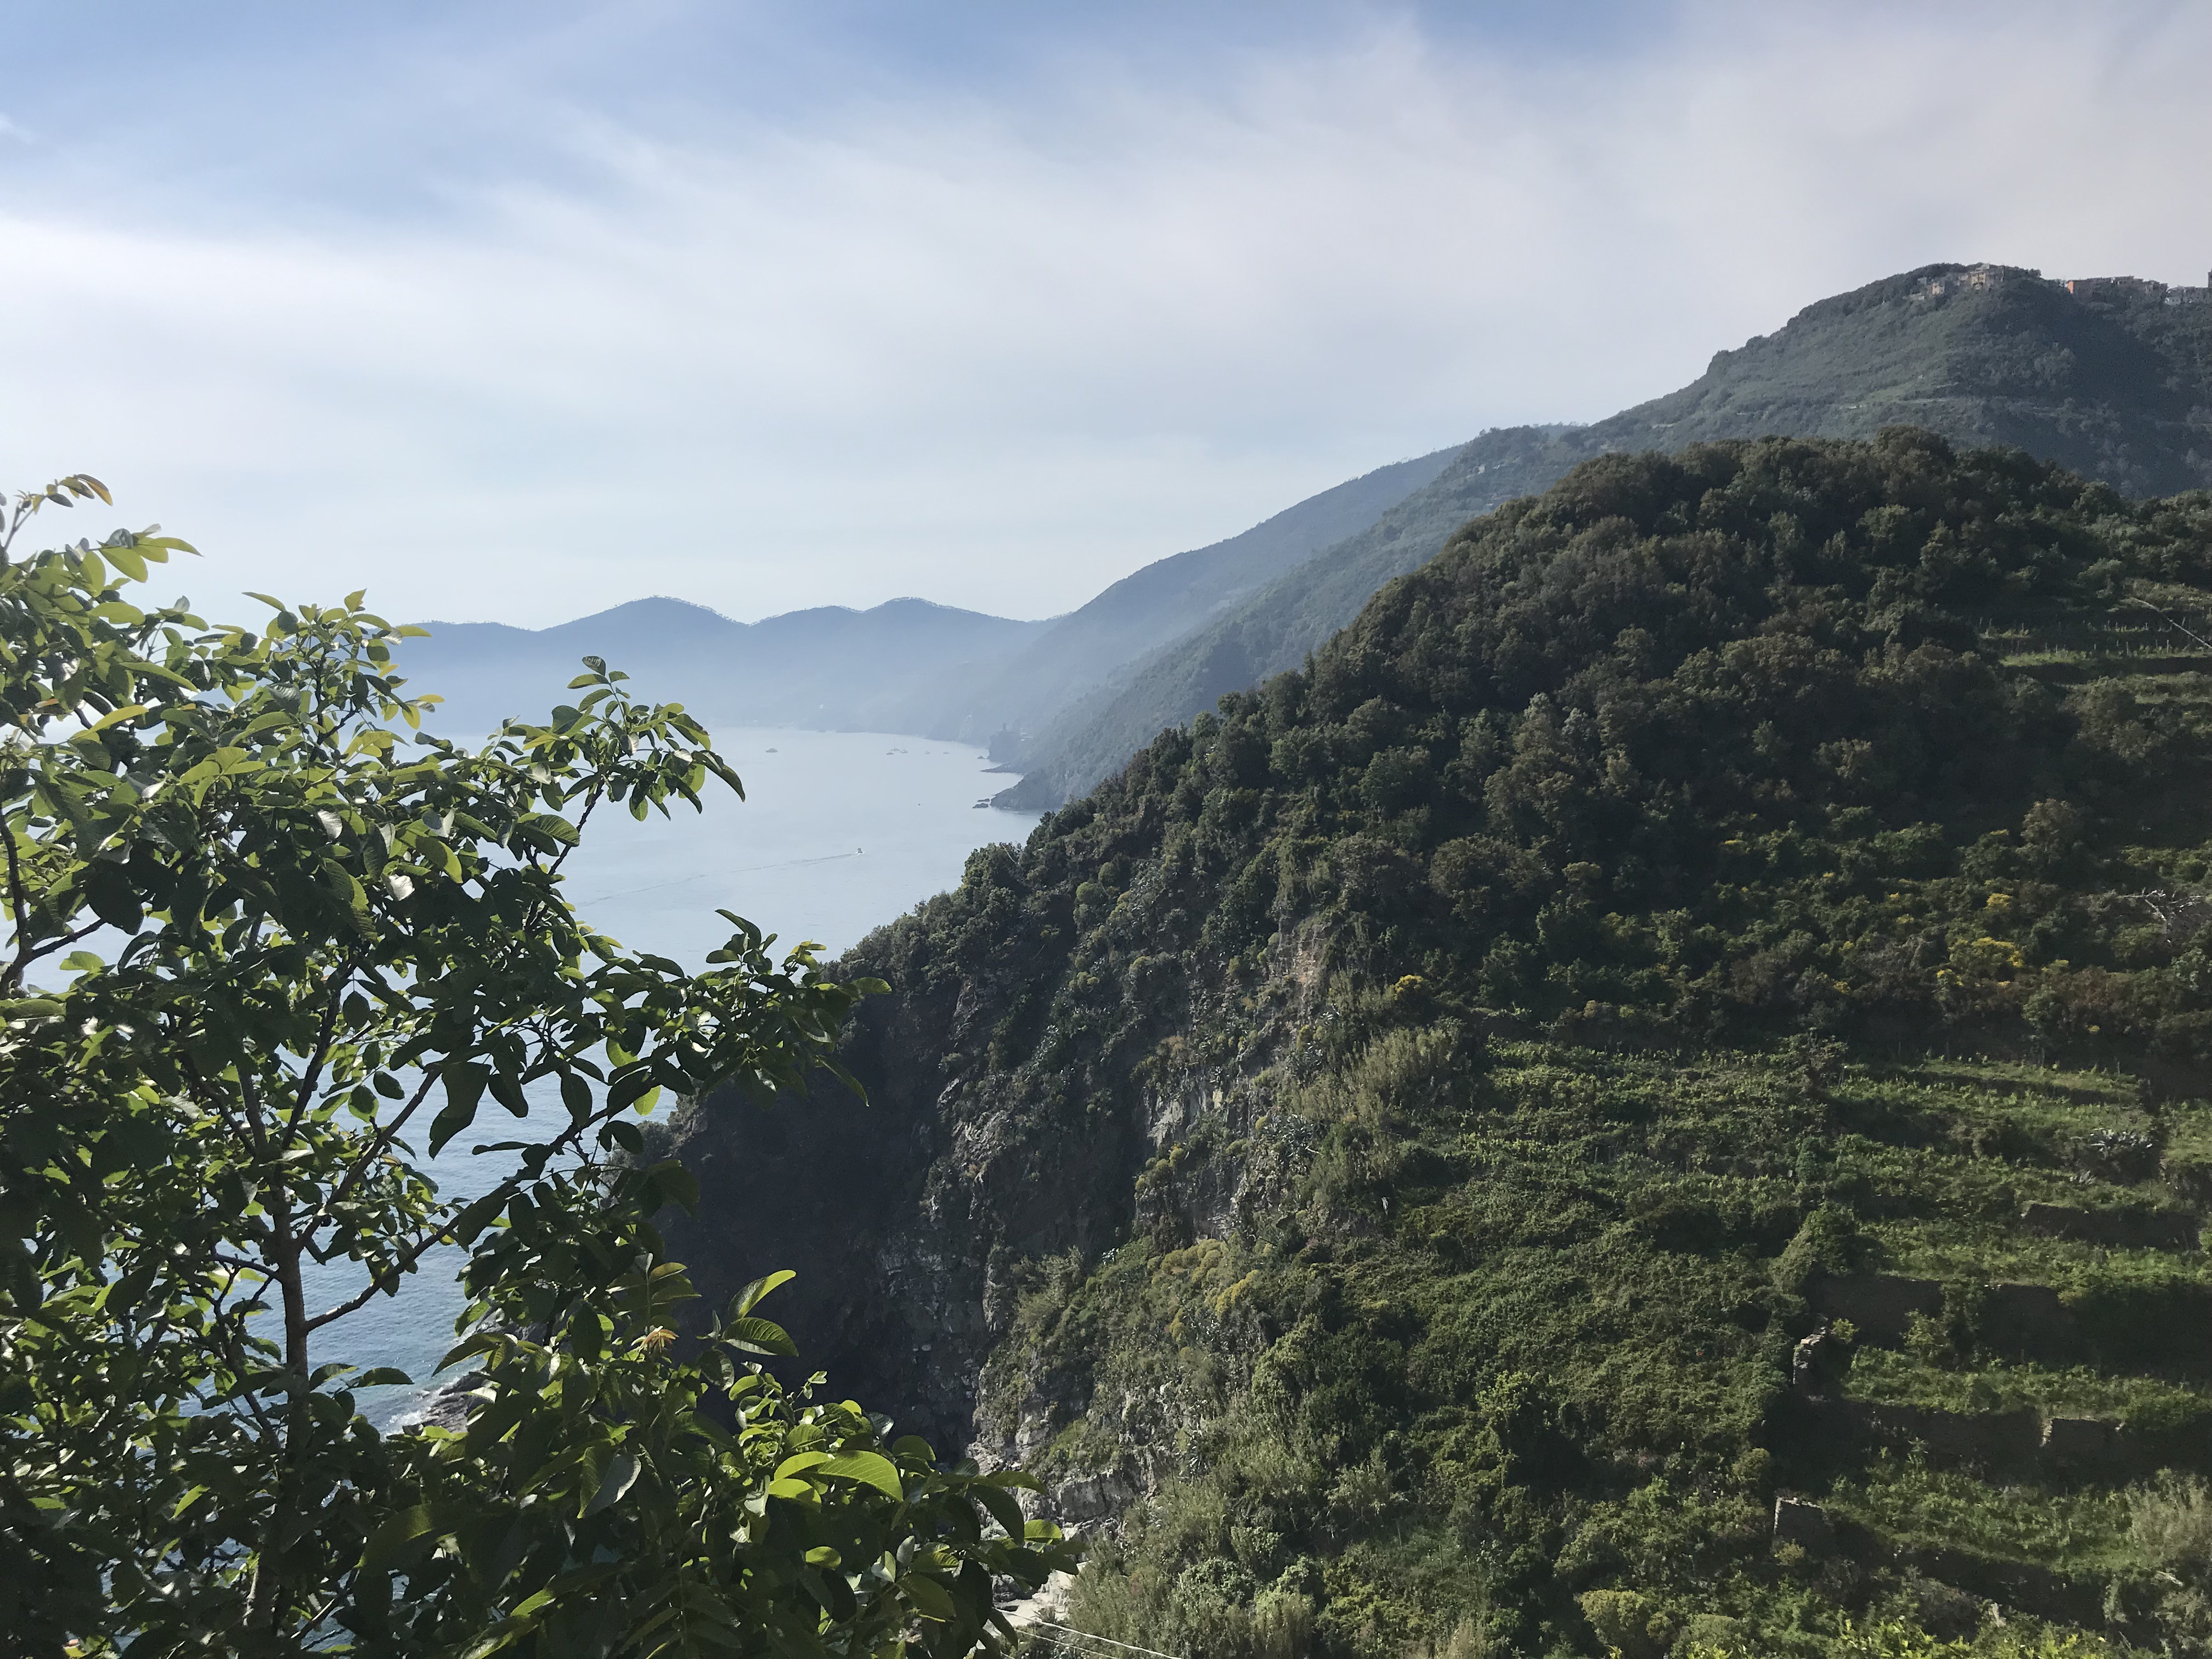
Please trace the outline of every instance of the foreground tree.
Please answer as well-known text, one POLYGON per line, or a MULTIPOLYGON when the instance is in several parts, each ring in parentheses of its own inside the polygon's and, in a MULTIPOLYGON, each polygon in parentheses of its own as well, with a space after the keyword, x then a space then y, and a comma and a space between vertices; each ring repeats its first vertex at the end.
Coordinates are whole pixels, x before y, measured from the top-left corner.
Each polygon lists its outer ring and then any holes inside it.
POLYGON ((803 1085, 859 994, 741 921, 705 975, 625 948, 581 922, 562 896, 562 864, 602 807, 644 815, 738 781, 680 706, 643 706, 595 659, 545 725, 507 724, 476 753, 418 733, 422 707, 392 670, 394 629, 361 606, 283 606, 257 632, 131 603, 125 590, 185 544, 150 530, 15 560, 10 544, 36 511, 108 495, 82 475, 20 499, 0 522, 0 781, 7 941, 0 981, 0 1622, 17 1652, 461 1654, 885 1653, 909 1643, 950 1659, 990 1639, 992 1577, 1036 1583, 1068 1557, 1052 1528, 1022 1521, 1010 1477, 939 1473, 928 1449, 856 1407, 785 1390, 751 1356, 791 1353, 790 1339, 753 1311, 775 1279, 750 1286, 697 1346, 673 1340, 674 1307, 690 1293, 651 1218, 696 1195, 679 1165, 649 1160, 636 1119, 662 1091, 770 1093, 803 1085), (347 1364, 343 1322, 448 1243, 468 1246, 469 1334, 448 1359, 479 1370, 465 1425, 381 1435, 360 1414, 354 1389, 409 1379, 347 1364), (487 1102, 523 1119, 532 1084, 556 1089, 567 1112, 555 1132, 479 1146, 513 1171, 465 1207, 442 1200, 416 1159, 471 1133, 487 1102), (318 1264, 353 1263, 358 1288, 328 1306, 309 1300, 318 1264))

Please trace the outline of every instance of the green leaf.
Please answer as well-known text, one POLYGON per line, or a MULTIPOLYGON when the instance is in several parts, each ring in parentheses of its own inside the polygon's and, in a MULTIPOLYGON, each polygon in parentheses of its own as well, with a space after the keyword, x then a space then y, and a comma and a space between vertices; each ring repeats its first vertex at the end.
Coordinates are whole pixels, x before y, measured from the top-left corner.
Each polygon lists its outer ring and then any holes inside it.
POLYGON ((951 1622, 957 1619, 957 1606, 946 1589, 927 1575, 915 1571, 898 1580, 899 1587, 922 1618, 938 1622, 951 1622))
POLYGON ((491 1074, 489 1066, 471 1062, 448 1063, 441 1075, 450 1103, 474 1109, 491 1074))
POLYGON ((709 750, 702 752, 701 758, 710 771, 732 790, 741 800, 746 798, 744 786, 740 775, 719 756, 709 750))
POLYGON ((580 835, 574 824, 562 816, 552 813, 530 814, 519 821, 530 832, 564 846, 580 845, 580 835))
POLYGON ((369 1570, 389 1564, 410 1544, 432 1532, 437 1524, 432 1508, 423 1504, 390 1516, 370 1534, 362 1554, 361 1565, 369 1570))
POLYGON ((674 1202, 690 1213, 696 1213, 700 1191, 697 1178, 676 1160, 667 1160, 653 1166, 647 1174, 652 1183, 665 1201, 674 1202))
POLYGON ((473 1122, 480 1099, 490 1074, 489 1067, 470 1063, 449 1064, 442 1074, 448 1102, 434 1121, 429 1139, 429 1150, 433 1158, 473 1122))
POLYGON ((502 1072, 492 1073, 489 1080, 489 1091, 499 1103, 515 1117, 527 1117, 530 1109, 529 1102, 520 1084, 512 1077, 502 1072))
POLYGON ((744 1317, 726 1322, 721 1334, 725 1340, 746 1352, 790 1357, 795 1356, 798 1351, 788 1334, 780 1326, 757 1317, 744 1317))
POLYGON ((88 734, 99 732, 120 721, 147 713, 146 705, 136 702, 117 708, 103 716, 88 728, 88 734))
POLYGON ((1012 1493, 985 1479, 969 1487, 969 1492, 985 1509, 1011 1538, 1018 1540, 1024 1536, 1024 1521, 1018 1504, 1012 1493))
POLYGON ((349 909, 364 917, 368 912, 367 895, 356 878, 336 860, 326 859, 321 861, 321 872, 326 886, 349 909))
POLYGON ((477 1237, 503 1209, 507 1195, 504 1188, 495 1188, 492 1191, 472 1200, 459 1212, 452 1224, 451 1235, 455 1243, 465 1247, 473 1243, 477 1237))
POLYGON ((641 1468, 640 1459, 627 1451, 617 1453, 610 1461, 598 1488, 581 1510, 580 1518, 586 1518, 605 1510, 618 1501, 636 1481, 641 1468))
POLYGON ((143 923, 143 911, 137 893, 121 866, 100 860, 88 866, 82 879, 86 899, 94 912, 102 922, 125 933, 135 933, 143 923))
POLYGON ((610 1107, 617 1109, 629 1108, 656 1088, 650 1065, 639 1064, 618 1075, 609 1088, 607 1100, 610 1107))
MULTIPOLYGON (((903 1501, 904 1491, 896 1467, 878 1454, 868 1451, 856 1451, 833 1456, 821 1462, 817 1472, 832 1477, 853 1480, 875 1487, 896 1500, 903 1501)), ((1017 1508, 1016 1526, 1019 1519, 1017 1508)))
POLYGON ((731 1317, 740 1317, 750 1313, 767 1296, 797 1276, 793 1270, 779 1270, 753 1280, 740 1289, 731 1301, 731 1317))
POLYGON ((560 1090, 563 1103, 574 1120, 580 1121, 589 1115, 592 1106, 592 1097, 589 1084, 582 1078, 573 1073, 567 1073, 561 1075, 560 1090))
POLYGON ((445 1353, 433 1368, 434 1371, 442 1371, 471 1358, 495 1352, 501 1345, 501 1337, 495 1332, 482 1331, 473 1333, 445 1353))

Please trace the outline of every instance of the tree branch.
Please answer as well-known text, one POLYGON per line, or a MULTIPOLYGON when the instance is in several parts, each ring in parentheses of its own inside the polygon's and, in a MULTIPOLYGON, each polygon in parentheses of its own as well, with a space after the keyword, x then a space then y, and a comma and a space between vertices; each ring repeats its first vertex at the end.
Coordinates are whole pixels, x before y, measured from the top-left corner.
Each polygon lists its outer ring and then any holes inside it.
POLYGON ((443 1073, 443 1060, 425 1068, 422 1082, 401 1110, 380 1127, 338 1185, 307 1220, 303 1237, 312 1237, 327 1222, 334 1208, 343 1201, 393 1142, 443 1073))
POLYGON ((21 949, 4 975, 0 975, 0 983, 20 985, 22 972, 33 963, 44 958, 100 931, 104 924, 95 920, 34 948, 27 946, 21 949))
POLYGON ((11 823, 0 820, 0 836, 4 836, 9 897, 18 952, 17 959, 0 980, 9 990, 18 988, 27 960, 21 954, 27 929, 25 897, 23 893, 19 858, 11 823))
POLYGON ((308 1057, 307 1068, 297 1088, 297 1097, 285 1126, 286 1140, 295 1135, 315 1093, 321 1072, 335 1037, 342 994, 355 973, 356 959, 349 955, 334 971, 328 988, 328 997, 316 1046, 308 1057))
MULTIPOLYGON (((371 1283, 360 1292, 310 1320, 306 1328, 312 1332, 358 1310, 376 1295, 394 1285, 404 1273, 411 1272, 423 1253, 442 1242, 450 1242, 451 1232, 459 1215, 459 1206, 441 1225, 420 1236, 389 1267, 373 1273, 371 1283)), ((605 1107, 570 1125, 545 1146, 556 1154, 565 1146, 581 1152, 581 1137, 588 1131, 629 1112, 630 1107, 605 1107)), ((483 1197, 514 1193, 527 1178, 518 1171, 505 1177, 483 1197)))

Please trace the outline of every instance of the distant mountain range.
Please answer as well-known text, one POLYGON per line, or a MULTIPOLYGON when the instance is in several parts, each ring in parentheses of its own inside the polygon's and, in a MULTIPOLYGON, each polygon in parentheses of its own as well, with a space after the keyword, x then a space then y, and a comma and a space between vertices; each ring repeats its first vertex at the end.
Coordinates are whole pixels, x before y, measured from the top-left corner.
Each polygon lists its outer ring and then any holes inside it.
POLYGON ((417 688, 445 697, 437 725, 447 736, 479 734, 508 714, 539 717, 561 701, 582 656, 599 655, 637 679, 641 693, 656 701, 680 701, 716 720, 831 729, 915 731, 915 710, 934 708, 953 687, 985 678, 1051 627, 1048 623, 1010 620, 912 599, 895 599, 866 611, 831 606, 793 612, 748 625, 682 599, 655 598, 637 600, 553 628, 534 631, 491 623, 427 623, 430 637, 408 641, 400 661, 417 688))
POLYGON ((1365 474, 1297 503, 1238 536, 1146 565, 1066 617, 1022 623, 906 599, 861 611, 828 606, 744 624, 678 599, 644 599, 540 632, 489 623, 438 623, 404 659, 420 686, 447 696, 447 731, 472 731, 509 712, 544 711, 587 653, 631 669, 653 696, 680 699, 724 721, 911 732, 984 744, 1024 776, 998 803, 1043 809, 1085 790, 1161 731, 1212 706, 1220 696, 1297 665, 1386 583, 1427 562, 1458 526, 1512 498, 1540 492, 1589 456, 1763 434, 1858 437, 1896 423, 1927 427, 1960 444, 2012 444, 2141 497, 2212 485, 2212 292, 2122 278, 2066 285, 2008 266, 1933 264, 1809 306, 1776 333, 1720 353, 1692 385, 1588 427, 1516 427, 1365 474))
POLYGON ((548 709, 587 653, 639 677, 647 695, 684 702, 725 721, 915 732, 990 745, 1003 759, 1077 701, 1118 689, 1129 667, 1261 591, 1273 580, 1368 524, 1401 499, 1430 483, 1459 452, 1450 448, 1380 468, 1301 501, 1234 538, 1158 561, 1116 583, 1076 611, 1042 622, 1018 622, 906 598, 863 611, 827 606, 744 623, 678 599, 644 599, 542 631, 485 623, 425 622, 431 637, 406 645, 404 665, 419 687, 446 697, 440 724, 449 732, 484 730, 507 714, 548 709))

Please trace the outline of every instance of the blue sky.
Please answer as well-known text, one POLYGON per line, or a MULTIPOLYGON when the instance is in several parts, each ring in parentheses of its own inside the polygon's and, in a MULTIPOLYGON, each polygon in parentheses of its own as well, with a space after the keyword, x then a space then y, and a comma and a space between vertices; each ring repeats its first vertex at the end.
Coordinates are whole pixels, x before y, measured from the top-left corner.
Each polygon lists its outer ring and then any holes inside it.
POLYGON ((2212 197, 2202 187, 2212 11, 2201 4, 2084 5, 629 4, 173 5, 16 0, 0 117, 0 446, 12 485, 83 467, 107 477, 131 523, 158 519, 207 550, 186 578, 204 611, 233 615, 246 587, 313 598, 365 586, 390 613, 546 623, 647 592, 678 593, 740 617, 913 593, 1012 615, 1050 615, 1152 558, 1221 537, 1340 478, 1507 423, 1596 417, 1692 379, 1709 358, 1827 293, 1944 258, 2201 281, 2212 259, 2212 197))

